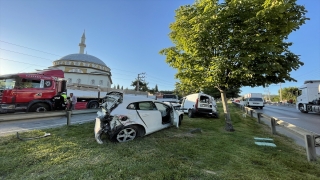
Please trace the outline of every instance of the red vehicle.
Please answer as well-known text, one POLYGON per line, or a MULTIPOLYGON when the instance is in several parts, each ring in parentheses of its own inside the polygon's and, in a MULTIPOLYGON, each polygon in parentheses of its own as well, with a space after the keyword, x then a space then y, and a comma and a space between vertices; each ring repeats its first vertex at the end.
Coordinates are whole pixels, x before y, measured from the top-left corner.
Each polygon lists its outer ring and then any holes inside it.
MULTIPOLYGON (((47 111, 56 110, 54 103, 54 97, 60 92, 68 92, 66 84, 66 80, 64 80, 64 72, 61 70, 44 70, 31 73, 24 73, 1 75, 0 78, 0 113, 14 112, 18 111, 35 112, 47 111)), ((77 97, 76 109, 97 108, 99 107, 100 100, 99 93, 95 92, 96 98, 85 98, 77 97)))

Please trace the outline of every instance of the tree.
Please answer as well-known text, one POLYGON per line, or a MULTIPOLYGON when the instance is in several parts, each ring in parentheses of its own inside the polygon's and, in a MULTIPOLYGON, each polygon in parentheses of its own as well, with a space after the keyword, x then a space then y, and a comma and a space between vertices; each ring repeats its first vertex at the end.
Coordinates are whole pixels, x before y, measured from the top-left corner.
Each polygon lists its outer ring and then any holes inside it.
POLYGON ((243 86, 264 86, 274 83, 279 83, 287 81, 297 81, 288 74, 303 65, 298 56, 291 52, 288 47, 293 44, 290 42, 286 42, 289 34, 297 29, 309 19, 305 17, 306 11, 304 7, 296 4, 296 0, 244 0, 240 1, 236 0, 227 0, 223 3, 219 3, 219 0, 198 0, 192 5, 185 5, 176 10, 175 22, 170 25, 170 38, 175 46, 163 49, 159 53, 166 56, 166 62, 172 67, 177 69, 176 78, 180 80, 180 89, 199 89, 212 86, 218 89, 221 94, 221 96, 226 123, 226 131, 234 131, 227 104, 226 93, 227 89, 239 88, 243 86))
POLYGON ((120 89, 119 83, 117 86, 117 89, 120 89))
POLYGON ((297 97, 296 92, 297 94, 298 88, 296 87, 285 87, 287 88, 282 88, 281 92, 282 96, 282 98, 288 100, 286 101, 292 100, 293 103, 296 103, 296 99, 297 97))
POLYGON ((114 85, 113 89, 116 89, 116 85, 114 85))
POLYGON ((139 82, 139 91, 148 91, 148 86, 147 88, 148 83, 136 80, 132 82, 131 86, 135 87, 136 92, 137 90, 137 82, 139 82))
MULTIPOLYGON (((203 92, 210 95, 216 99, 221 98, 221 94, 219 90, 216 88, 212 87, 208 87, 203 89, 203 92)), ((239 95, 241 92, 240 88, 232 88, 230 89, 226 89, 226 98, 236 98, 241 96, 239 95)))
POLYGON ((157 84, 156 85, 154 89, 154 92, 159 92, 157 84))
POLYGON ((121 90, 123 90, 123 86, 121 86, 121 90))

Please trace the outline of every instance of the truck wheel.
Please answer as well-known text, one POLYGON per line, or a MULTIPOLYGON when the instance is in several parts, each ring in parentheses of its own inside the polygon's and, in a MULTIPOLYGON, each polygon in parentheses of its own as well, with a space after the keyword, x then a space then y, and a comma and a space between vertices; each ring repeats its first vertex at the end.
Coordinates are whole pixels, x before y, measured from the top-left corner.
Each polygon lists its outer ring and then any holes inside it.
POLYGON ((41 103, 37 103, 33 105, 32 105, 29 111, 32 112, 45 112, 49 110, 49 108, 47 104, 41 103))
POLYGON ((194 116, 194 114, 191 108, 190 110, 189 108, 188 112, 188 116, 189 118, 193 118, 194 116))
POLYGON ((94 101, 95 102, 90 102, 88 106, 88 109, 94 109, 99 108, 99 103, 94 101))
POLYGON ((308 113, 308 111, 305 111, 304 108, 303 104, 299 104, 299 106, 298 106, 300 111, 303 113, 308 113))

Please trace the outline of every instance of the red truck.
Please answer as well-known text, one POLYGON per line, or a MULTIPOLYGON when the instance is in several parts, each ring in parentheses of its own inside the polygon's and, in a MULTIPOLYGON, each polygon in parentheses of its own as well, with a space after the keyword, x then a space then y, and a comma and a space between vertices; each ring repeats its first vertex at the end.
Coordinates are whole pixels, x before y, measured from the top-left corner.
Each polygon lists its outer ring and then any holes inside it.
MULTIPOLYGON (((57 109, 54 104, 54 97, 56 97, 58 93, 63 92, 71 93, 73 89, 67 89, 66 80, 64 80, 64 72, 61 70, 43 70, 39 71, 30 73, 22 73, 2 75, 0 77, 0 113, 15 112, 19 111, 34 112, 49 111, 57 109)), ((76 93, 75 95, 77 98, 77 103, 74 109, 98 108, 101 100, 100 97, 100 91, 96 90, 91 92, 91 96, 86 96, 82 97, 76 93)), ((86 93, 88 94, 88 90, 86 93)))

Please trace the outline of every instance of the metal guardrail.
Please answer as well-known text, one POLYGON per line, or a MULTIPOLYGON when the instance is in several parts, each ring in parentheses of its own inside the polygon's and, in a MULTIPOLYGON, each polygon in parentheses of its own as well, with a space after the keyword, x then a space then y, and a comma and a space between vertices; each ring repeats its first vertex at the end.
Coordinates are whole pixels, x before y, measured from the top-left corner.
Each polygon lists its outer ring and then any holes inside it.
MULTIPOLYGON (((0 122, 8 121, 21 120, 28 119, 45 118, 52 117, 67 116, 68 118, 68 111, 63 111, 63 110, 61 111, 51 111, 35 113, 29 113, 11 114, 1 115, 0 118, 0 122)), ((74 110, 69 112, 73 115, 80 114, 94 113, 100 110, 98 109, 86 109, 82 110, 74 110)))
POLYGON ((258 112, 253 109, 244 106, 238 103, 232 103, 234 104, 247 114, 254 118, 255 118, 253 114, 257 114, 257 119, 258 123, 261 123, 261 118, 264 118, 270 120, 271 130, 271 134, 276 134, 276 127, 277 125, 281 125, 286 128, 304 137, 307 156, 308 161, 316 161, 317 156, 316 151, 316 147, 320 147, 320 135, 319 135, 315 133, 289 123, 274 117, 269 116, 265 114, 258 112))

